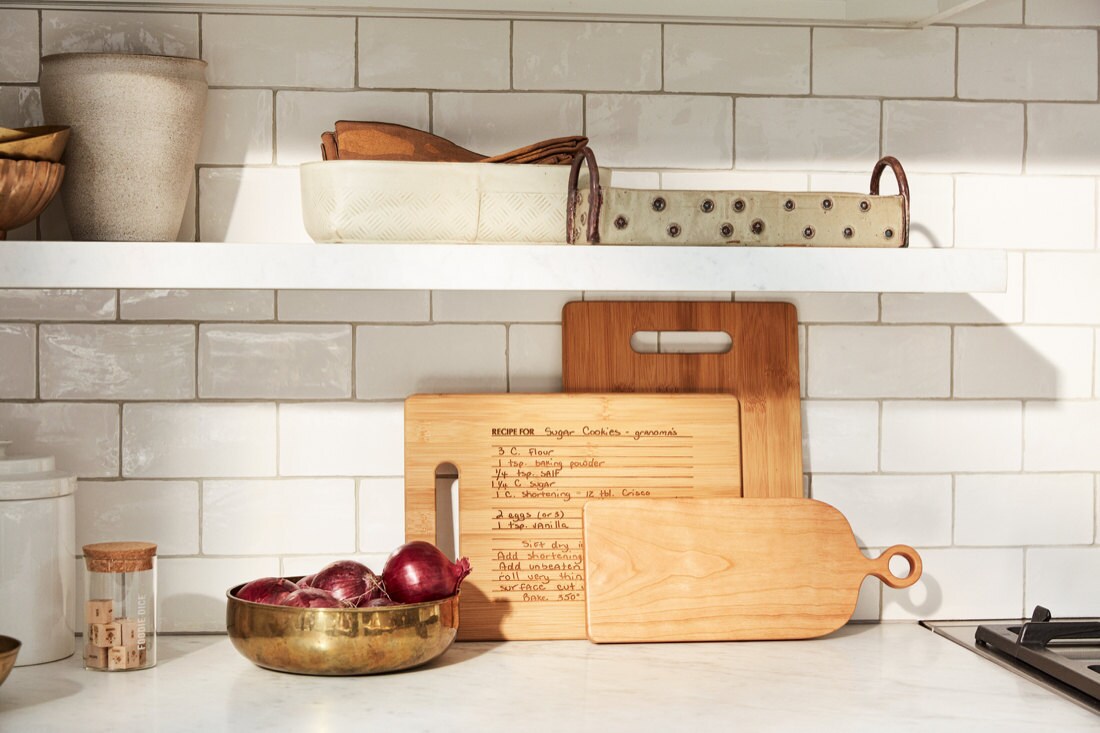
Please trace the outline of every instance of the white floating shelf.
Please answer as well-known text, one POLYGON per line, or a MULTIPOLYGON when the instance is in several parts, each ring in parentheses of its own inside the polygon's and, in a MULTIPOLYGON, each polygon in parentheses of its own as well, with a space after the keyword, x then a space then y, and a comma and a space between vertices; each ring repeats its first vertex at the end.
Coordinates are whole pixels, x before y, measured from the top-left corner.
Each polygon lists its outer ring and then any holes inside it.
POLYGON ((12 242, 0 242, 0 288, 270 289, 441 290, 763 291, 848 292, 1004 292, 1007 281, 1005 252, 994 250, 706 247, 420 244, 278 244, 91 242, 12 242))

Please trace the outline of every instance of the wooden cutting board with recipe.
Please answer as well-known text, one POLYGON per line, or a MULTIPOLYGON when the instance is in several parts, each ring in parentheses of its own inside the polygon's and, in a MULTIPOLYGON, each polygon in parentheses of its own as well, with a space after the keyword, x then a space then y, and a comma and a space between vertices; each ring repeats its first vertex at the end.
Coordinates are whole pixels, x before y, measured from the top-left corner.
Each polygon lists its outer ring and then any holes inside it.
POLYGON ((794 304, 778 302, 674 302, 590 301, 568 303, 563 310, 563 387, 565 392, 704 393, 726 393, 738 397, 741 413, 743 492, 746 497, 803 497, 802 443, 797 313, 794 304), (638 353, 630 342, 636 332, 719 332, 728 335, 731 347, 723 353, 638 353))
POLYGON ((414 395, 405 401, 406 540, 436 541, 435 475, 440 464, 454 464, 459 474, 459 550, 474 568, 462 585, 460 640, 585 639, 585 585, 582 514, 586 501, 632 498, 711 498, 741 496, 740 438, 738 400, 730 395, 585 394, 494 394, 486 395, 414 395))

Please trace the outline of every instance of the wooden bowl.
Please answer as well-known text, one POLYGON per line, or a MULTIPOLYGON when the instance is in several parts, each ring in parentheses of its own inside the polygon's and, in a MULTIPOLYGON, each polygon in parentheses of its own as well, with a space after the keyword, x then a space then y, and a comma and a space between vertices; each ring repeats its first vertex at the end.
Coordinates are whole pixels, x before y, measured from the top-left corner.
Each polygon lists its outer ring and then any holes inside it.
POLYGON ((5 239, 7 231, 14 229, 36 218, 49 203, 59 190, 64 174, 64 164, 46 161, 0 159, 0 240, 5 239))
POLYGON ((15 664, 18 653, 21 647, 21 642, 11 637, 4 636, 0 636, 0 684, 2 684, 8 676, 15 664))
POLYGON ((0 158, 35 160, 39 161, 60 162, 70 135, 70 128, 66 126, 40 126, 16 129, 0 128, 0 158))

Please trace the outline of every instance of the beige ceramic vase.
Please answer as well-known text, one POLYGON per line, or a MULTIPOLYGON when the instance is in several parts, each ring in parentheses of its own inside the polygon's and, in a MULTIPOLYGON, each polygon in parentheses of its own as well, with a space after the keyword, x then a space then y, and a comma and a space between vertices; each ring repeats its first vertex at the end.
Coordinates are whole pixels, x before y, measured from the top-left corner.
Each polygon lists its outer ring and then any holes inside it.
POLYGON ((65 159, 67 167, 62 196, 73 239, 100 241, 169 241, 177 238, 192 181, 204 120, 207 89, 204 60, 175 57, 104 53, 68 53, 43 57, 40 84, 44 116, 53 123, 71 125, 72 131, 65 159))

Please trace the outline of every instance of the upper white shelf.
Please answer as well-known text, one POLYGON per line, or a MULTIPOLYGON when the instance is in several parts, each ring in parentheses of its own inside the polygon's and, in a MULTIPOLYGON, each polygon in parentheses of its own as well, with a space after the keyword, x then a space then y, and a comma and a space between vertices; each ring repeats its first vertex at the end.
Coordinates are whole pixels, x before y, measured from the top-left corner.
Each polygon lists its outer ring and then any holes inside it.
POLYGON ((370 16, 433 16, 487 18, 500 17, 538 19, 764 23, 901 27, 921 27, 948 19, 962 10, 976 6, 986 0, 680 0, 673 2, 666 0, 476 0, 266 0, 41 0, 34 2, 13 1, 7 4, 82 9, 149 8, 228 12, 284 12, 370 16))
POLYGON ((1004 292, 1007 282, 1005 252, 994 250, 707 247, 421 244, 273 244, 102 242, 0 242, 0 288, 268 289, 447 290, 753 291, 829 292, 1004 292))

